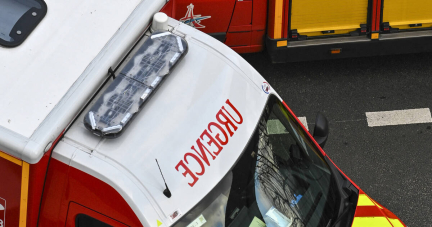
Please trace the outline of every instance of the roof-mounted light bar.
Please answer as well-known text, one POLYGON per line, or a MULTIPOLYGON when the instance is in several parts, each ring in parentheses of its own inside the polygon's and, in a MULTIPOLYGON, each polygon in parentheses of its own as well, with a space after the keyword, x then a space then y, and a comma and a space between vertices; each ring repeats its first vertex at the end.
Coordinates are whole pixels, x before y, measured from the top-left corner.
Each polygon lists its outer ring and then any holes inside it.
POLYGON ((187 53, 188 47, 187 43, 184 39, 169 32, 155 32, 147 39, 133 56, 114 80, 91 108, 84 118, 84 124, 86 128, 96 135, 108 138, 114 138, 118 137, 143 106, 144 104, 161 84, 173 68, 183 57, 187 53))

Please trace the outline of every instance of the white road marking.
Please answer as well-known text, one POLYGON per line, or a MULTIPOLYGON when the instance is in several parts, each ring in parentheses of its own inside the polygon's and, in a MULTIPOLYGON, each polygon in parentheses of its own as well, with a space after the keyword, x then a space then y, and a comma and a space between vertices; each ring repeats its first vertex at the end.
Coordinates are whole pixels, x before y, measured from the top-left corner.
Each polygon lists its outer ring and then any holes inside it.
POLYGON ((308 132, 309 130, 306 117, 298 117, 299 120, 304 126, 307 130, 308 132))
POLYGON ((366 112, 367 121, 369 127, 383 126, 392 125, 413 124, 424 123, 428 123, 432 122, 431 112, 429 108, 421 108, 419 109, 398 110, 390 111, 370 112, 366 112))

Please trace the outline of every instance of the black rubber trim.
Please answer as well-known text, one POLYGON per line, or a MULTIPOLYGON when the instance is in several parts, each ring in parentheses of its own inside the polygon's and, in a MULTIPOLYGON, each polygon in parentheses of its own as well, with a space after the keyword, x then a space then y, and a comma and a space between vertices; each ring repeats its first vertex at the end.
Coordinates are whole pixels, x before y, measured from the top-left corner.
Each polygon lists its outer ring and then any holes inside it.
POLYGON ((225 42, 226 38, 226 33, 224 32, 220 32, 222 33, 211 33, 207 34, 218 40, 221 42, 225 42))
POLYGON ((266 47, 271 59, 273 63, 295 62, 315 60, 333 59, 372 56, 378 56, 394 54, 403 54, 425 52, 432 52, 432 36, 407 38, 379 40, 375 40, 370 42, 356 42, 336 44, 329 44, 294 47, 289 47, 285 46, 281 47, 276 46, 278 40, 270 39, 267 35, 266 40, 266 47), (330 54, 329 51, 334 48, 341 48, 344 50, 339 54, 330 54))
POLYGON ((384 4, 384 0, 381 0, 381 4, 380 15, 380 22, 379 24, 380 26, 378 30, 381 31, 382 31, 382 27, 381 26, 383 22, 383 14, 384 4))
POLYGON ((30 9, 20 18, 12 29, 9 35, 11 37, 15 40, 13 41, 6 41, 0 38, 0 45, 7 47, 14 47, 18 46, 23 43, 30 34, 45 16, 47 12, 47 7, 46 3, 42 0, 33 0, 41 4, 41 10, 34 7, 30 9), (37 15, 35 17, 31 14, 36 11, 37 15), (21 31, 21 34, 17 35, 17 30, 21 31))
POLYGON ((76 216, 75 223, 75 227, 113 227, 101 221, 89 216, 85 214, 79 214, 76 216))

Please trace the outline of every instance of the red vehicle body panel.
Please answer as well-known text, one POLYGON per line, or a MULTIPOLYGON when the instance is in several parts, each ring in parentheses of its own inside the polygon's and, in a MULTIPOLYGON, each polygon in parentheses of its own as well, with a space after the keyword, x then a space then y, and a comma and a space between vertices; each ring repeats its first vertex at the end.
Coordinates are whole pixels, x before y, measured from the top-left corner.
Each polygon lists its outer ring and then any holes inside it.
POLYGON ((252 3, 254 3, 250 0, 248 1, 242 1, 236 2, 235 8, 230 25, 231 26, 248 25, 252 23, 252 3))
POLYGON ((29 193, 27 211, 27 226, 37 226, 38 219, 40 208, 42 196, 44 188, 45 179, 47 174, 48 165, 51 157, 52 151, 56 144, 63 135, 63 131, 54 142, 50 149, 46 152, 42 158, 38 163, 30 165, 29 180, 29 193))
POLYGON ((75 226, 70 225, 75 218, 77 214, 81 212, 95 218, 103 216, 92 216, 93 211, 104 215, 101 221, 108 220, 122 223, 129 226, 142 226, 140 221, 127 203, 118 192, 109 185, 94 177, 75 168, 69 166, 53 158, 49 165, 47 177, 43 196, 39 221, 39 226, 64 226, 66 220, 68 220, 68 226, 75 226), (80 207, 71 206, 72 203, 76 204, 80 207))
POLYGON ((186 16, 188 11, 188 6, 192 4, 193 6, 193 12, 195 16, 201 15, 202 17, 210 16, 210 18, 201 20, 201 25, 205 27, 198 29, 202 31, 209 34, 214 33, 222 33, 226 32, 230 23, 234 9, 234 6, 236 2, 235 0, 202 0, 198 1, 186 0, 172 0, 173 4, 172 17, 178 20, 180 20, 186 16))
POLYGON ((193 7, 193 15, 197 17, 199 16, 206 17, 210 16, 210 18, 203 19, 199 24, 205 27, 195 27, 200 30, 211 35, 224 35, 223 42, 237 52, 242 53, 258 52, 264 49, 267 15, 267 0, 246 0, 242 1, 228 0, 204 0, 200 1, 184 0, 172 0, 167 3, 161 11, 165 13, 169 16, 181 21, 184 21, 188 14, 188 8, 192 3, 193 7))
POLYGON ((267 1, 261 0, 254 0, 252 1, 237 1, 236 3, 232 20, 228 29, 227 36, 225 43, 227 45, 237 52, 242 53, 258 52, 264 50, 264 42, 265 32, 267 13, 267 1))

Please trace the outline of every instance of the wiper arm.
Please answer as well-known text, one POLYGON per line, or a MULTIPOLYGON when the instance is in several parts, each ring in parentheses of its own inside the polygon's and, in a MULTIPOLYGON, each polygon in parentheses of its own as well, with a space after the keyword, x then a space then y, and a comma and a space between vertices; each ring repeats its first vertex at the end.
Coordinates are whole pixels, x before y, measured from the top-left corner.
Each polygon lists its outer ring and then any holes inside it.
MULTIPOLYGON (((354 204, 350 203, 348 203, 344 211, 338 216, 336 220, 331 227, 337 226, 336 225, 337 223, 342 220, 342 219, 345 215, 349 213, 348 210, 349 212, 354 204)), ((332 219, 330 219, 329 223, 326 225, 329 226, 330 222, 331 224, 332 219)))
MULTIPOLYGON (((358 189, 354 187, 348 179, 347 180, 332 162, 331 162, 326 155, 325 159, 330 168, 330 172, 331 171, 337 187, 337 191, 339 192, 340 198, 340 204, 335 209, 338 215, 336 220, 333 224, 332 227, 336 226, 346 215, 351 213, 352 208, 355 208, 355 204, 358 199, 358 189)), ((328 227, 331 222, 331 219, 327 225, 328 227)))

